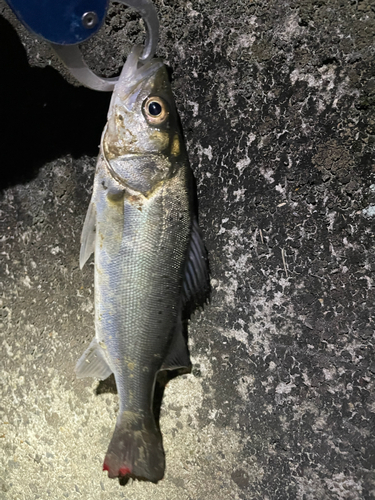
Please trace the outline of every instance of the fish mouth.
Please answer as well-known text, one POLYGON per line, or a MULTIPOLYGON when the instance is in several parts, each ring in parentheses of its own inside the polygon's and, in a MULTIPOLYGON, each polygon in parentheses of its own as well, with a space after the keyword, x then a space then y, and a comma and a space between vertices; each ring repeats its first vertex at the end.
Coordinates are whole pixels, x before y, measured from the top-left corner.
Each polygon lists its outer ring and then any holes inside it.
POLYGON ((132 159, 136 157, 139 158, 148 157, 146 158, 153 157, 162 157, 166 156, 162 153, 148 152, 145 152, 141 153, 128 153, 122 154, 115 160, 120 161, 130 159, 132 159))
POLYGON ((116 84, 113 92, 108 115, 109 120, 111 112, 116 102, 126 107, 130 112, 140 91, 142 82, 150 78, 163 66, 163 62, 158 57, 151 60, 144 64, 140 62, 139 58, 143 50, 142 45, 135 45, 128 56, 122 70, 118 81, 116 84))

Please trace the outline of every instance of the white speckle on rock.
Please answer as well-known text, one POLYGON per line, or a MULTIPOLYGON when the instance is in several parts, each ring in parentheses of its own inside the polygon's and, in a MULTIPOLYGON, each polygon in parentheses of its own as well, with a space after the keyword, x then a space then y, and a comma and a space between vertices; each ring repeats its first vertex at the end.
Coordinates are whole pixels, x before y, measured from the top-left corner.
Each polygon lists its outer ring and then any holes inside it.
POLYGON ((32 287, 32 283, 29 277, 30 276, 25 276, 21 281, 23 285, 27 287, 27 288, 31 288, 32 287))
POLYGON ((236 197, 234 201, 237 202, 241 202, 245 200, 245 194, 247 190, 244 188, 240 189, 237 189, 239 190, 233 192, 233 195, 236 197))
POLYGON ((323 368, 323 373, 326 381, 334 380, 336 378, 337 372, 335 367, 333 366, 332 368, 328 369, 323 368))
POLYGON ((217 279, 213 278, 210 281, 212 288, 216 288, 217 287, 219 283, 217 279))
POLYGON ((194 117, 198 116, 199 110, 199 104, 197 102, 187 101, 189 105, 193 107, 193 117, 194 117))
POLYGON ((250 146, 256 139, 256 135, 252 133, 249 133, 247 142, 247 146, 250 146))
POLYGON ((210 144, 208 147, 209 148, 203 148, 202 150, 203 154, 205 154, 208 158, 211 161, 213 157, 212 152, 212 148, 210 144))
POLYGON ((241 176, 244 170, 250 163, 250 161, 248 157, 242 159, 236 163, 236 167, 239 171, 239 173, 241 176))
POLYGON ((274 180, 273 176, 274 172, 272 168, 260 168, 260 172, 269 183, 273 183, 274 181, 274 180))
POLYGON ((237 39, 237 46, 240 48, 250 48, 253 44, 255 40, 255 35, 247 33, 241 35, 239 35, 237 39))
POLYGON ((236 387, 237 390, 245 402, 247 402, 249 398, 249 391, 253 385, 255 380, 255 376, 244 376, 239 379, 238 384, 236 387))
POLYGON ((80 309, 85 312, 90 313, 94 310, 94 303, 92 299, 90 298, 85 298, 87 299, 83 302, 82 303, 80 309))
POLYGON ((248 349, 249 347, 249 338, 248 334, 245 330, 241 328, 237 330, 238 329, 235 329, 225 330, 218 326, 217 330, 223 335, 228 338, 234 338, 238 341, 245 345, 248 349))
POLYGON ((191 2, 187 2, 186 4, 186 8, 188 11, 188 16, 190 17, 194 17, 201 16, 201 13, 197 11, 192 7, 192 3, 191 2))
POLYGON ((336 216, 337 215, 336 212, 331 212, 326 215, 327 218, 329 223, 328 228, 329 231, 332 231, 333 229, 334 224, 336 216))
POLYGON ((362 210, 362 214, 367 218, 371 218, 375 216, 375 205, 369 205, 368 207, 362 210))
POLYGON ((275 186, 275 190, 277 191, 281 194, 285 195, 286 191, 285 187, 284 187, 280 184, 279 184, 275 186))
POLYGON ((285 382, 281 382, 276 386, 275 391, 278 394, 289 394, 291 391, 294 386, 295 388, 295 385, 290 383, 289 384, 283 383, 285 382))
POLYGON ((53 247, 50 251, 52 255, 56 255, 61 252, 61 250, 59 246, 55 246, 57 247, 53 247))
POLYGON ((240 52, 244 50, 242 49, 247 49, 251 48, 256 38, 254 34, 250 33, 237 34, 236 32, 236 36, 232 44, 230 44, 227 48, 226 53, 228 57, 229 57, 237 52, 240 52))
POLYGON ((221 222, 221 226, 217 234, 219 235, 224 233, 228 230, 224 227, 223 228, 223 224, 227 223, 230 220, 227 218, 223 218, 221 222))
POLYGON ((295 69, 291 72, 290 77, 291 81, 293 85, 298 81, 306 81, 309 87, 318 87, 317 82, 315 78, 310 74, 306 74, 302 72, 298 69, 295 69))

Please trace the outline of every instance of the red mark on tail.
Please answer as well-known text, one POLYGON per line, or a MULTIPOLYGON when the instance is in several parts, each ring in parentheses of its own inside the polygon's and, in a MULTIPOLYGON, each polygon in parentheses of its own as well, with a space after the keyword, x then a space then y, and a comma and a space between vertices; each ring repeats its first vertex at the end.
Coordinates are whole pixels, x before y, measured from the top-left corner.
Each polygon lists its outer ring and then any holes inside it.
POLYGON ((121 476, 125 476, 129 474, 131 474, 131 470, 128 468, 124 466, 119 469, 119 475, 121 476))
POLYGON ((103 467, 103 471, 109 471, 109 469, 108 464, 107 466, 104 462, 103 467))

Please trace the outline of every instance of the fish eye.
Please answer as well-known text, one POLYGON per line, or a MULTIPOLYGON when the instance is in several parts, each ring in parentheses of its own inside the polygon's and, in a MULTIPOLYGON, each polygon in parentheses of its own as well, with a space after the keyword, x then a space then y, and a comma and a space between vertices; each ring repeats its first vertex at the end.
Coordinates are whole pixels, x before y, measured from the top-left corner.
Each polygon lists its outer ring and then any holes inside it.
POLYGON ((155 101, 153 101, 148 104, 148 110, 150 114, 156 117, 157 116, 161 114, 162 110, 161 104, 155 101))
POLYGON ((142 109, 144 115, 148 123, 155 125, 159 125, 165 122, 168 117, 169 113, 167 105, 165 101, 161 98, 157 96, 150 96, 144 101, 142 109))

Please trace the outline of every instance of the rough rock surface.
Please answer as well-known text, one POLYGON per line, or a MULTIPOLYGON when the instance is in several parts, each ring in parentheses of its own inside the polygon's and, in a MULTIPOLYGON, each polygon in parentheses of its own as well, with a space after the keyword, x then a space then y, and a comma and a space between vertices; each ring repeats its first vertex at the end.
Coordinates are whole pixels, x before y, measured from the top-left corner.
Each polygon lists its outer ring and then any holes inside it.
MULTIPOLYGON (((0 205, 1 300, 2 326, 0 331, 1 359, 0 499, 8 500, 59 499, 258 500, 375 499, 374 287, 375 155, 375 3, 370 0, 306 0, 156 1, 161 23, 159 54, 172 69, 173 86, 197 183, 200 220, 209 254, 213 290, 210 304, 190 320, 189 341, 194 367, 192 374, 176 378, 166 388, 161 414, 167 464, 166 478, 157 485, 136 482, 122 487, 100 470, 116 417, 117 395, 106 392, 98 394, 96 381, 74 379, 74 364, 93 336, 93 265, 78 271, 79 238, 90 195, 97 151, 110 96, 78 87, 46 45, 24 30, 2 0, 0 4, 1 139, 2 191, 0 205)), ((117 72, 134 42, 143 40, 142 24, 132 12, 115 5, 99 35, 82 49, 93 70, 106 76, 117 72)))

